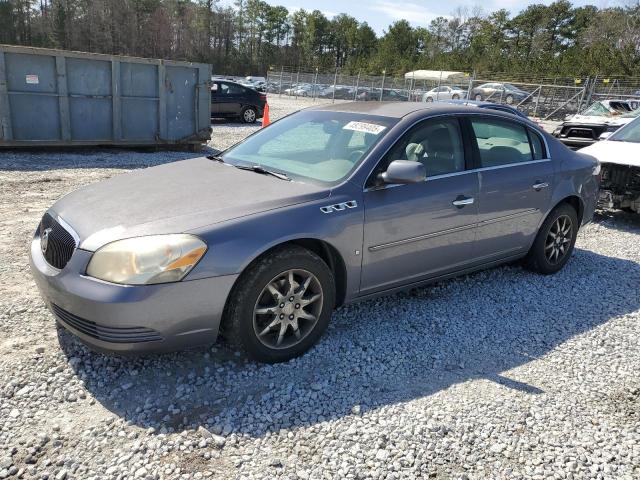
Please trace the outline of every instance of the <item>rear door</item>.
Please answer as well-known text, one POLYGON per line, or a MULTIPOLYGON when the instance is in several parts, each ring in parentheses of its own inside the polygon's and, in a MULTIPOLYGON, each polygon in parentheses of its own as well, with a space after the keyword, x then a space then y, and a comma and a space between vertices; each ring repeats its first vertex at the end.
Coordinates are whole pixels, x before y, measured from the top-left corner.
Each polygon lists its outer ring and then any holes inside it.
POLYGON ((474 115, 467 118, 476 148, 475 159, 479 175, 478 221, 475 256, 483 262, 525 253, 531 245, 540 224, 550 207, 554 179, 552 162, 548 157, 544 142, 539 134, 521 123, 500 117, 474 115))

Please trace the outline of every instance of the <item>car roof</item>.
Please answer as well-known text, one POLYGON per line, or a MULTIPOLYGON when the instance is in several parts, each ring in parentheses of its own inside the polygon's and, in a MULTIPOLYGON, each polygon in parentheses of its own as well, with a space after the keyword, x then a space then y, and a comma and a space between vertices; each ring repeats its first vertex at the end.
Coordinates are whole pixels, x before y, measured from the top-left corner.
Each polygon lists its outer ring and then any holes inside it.
POLYGON ((439 100, 439 102, 459 105, 474 106, 481 108, 488 109, 495 111, 501 111, 513 114, 524 118, 528 118, 525 113, 512 106, 508 105, 485 101, 468 100, 464 99, 460 100, 455 100, 439 100))
MULTIPOLYGON (((440 102, 427 103, 423 102, 381 102, 372 101, 368 102, 348 102, 311 107, 309 110, 367 114, 395 118, 401 118, 414 113, 422 111, 433 115, 478 112, 477 107, 440 102)), ((509 113, 493 110, 494 113, 503 114, 508 118, 509 113)))

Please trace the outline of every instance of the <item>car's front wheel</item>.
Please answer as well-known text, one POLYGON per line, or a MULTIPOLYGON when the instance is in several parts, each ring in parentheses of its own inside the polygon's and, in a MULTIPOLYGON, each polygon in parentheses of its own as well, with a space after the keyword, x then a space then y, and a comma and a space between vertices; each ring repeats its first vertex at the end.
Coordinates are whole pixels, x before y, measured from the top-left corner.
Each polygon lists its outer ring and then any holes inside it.
POLYGON ((514 102, 514 97, 511 95, 507 95, 505 99, 506 103, 510 105, 512 105, 514 102))
POLYGON ((230 297, 223 322, 223 333, 227 341, 247 354, 253 360, 269 363, 286 361, 304 353, 316 343, 327 328, 335 302, 335 287, 333 274, 324 261, 313 252, 294 245, 276 249, 253 264, 243 273, 230 297))
POLYGON ((245 123, 253 123, 257 120, 257 115, 256 110, 252 107, 246 107, 242 110, 241 115, 242 121, 245 123))
POLYGON ((453 100, 458 100, 460 98, 459 94, 453 94, 452 97, 453 100))
POLYGON ((480 94, 476 94, 475 96, 475 100, 478 101, 482 101, 482 95, 480 94))
POLYGON ((571 205, 564 203, 557 207, 550 213, 540 229, 525 261, 526 266, 531 270, 544 274, 553 274, 562 269, 569 259, 573 251, 579 226, 576 211, 571 205))

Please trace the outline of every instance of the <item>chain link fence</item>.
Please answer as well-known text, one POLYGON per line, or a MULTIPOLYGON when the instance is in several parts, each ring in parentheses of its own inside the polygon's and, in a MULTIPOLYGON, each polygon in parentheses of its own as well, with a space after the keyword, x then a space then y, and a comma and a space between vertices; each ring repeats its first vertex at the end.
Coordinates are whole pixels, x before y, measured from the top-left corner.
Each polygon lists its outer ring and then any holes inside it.
POLYGON ((331 73, 281 67, 272 69, 267 73, 267 93, 287 96, 346 101, 422 101, 426 102, 456 99, 482 100, 510 105, 519 109, 531 117, 543 120, 561 120, 568 116, 582 111, 594 101, 609 99, 640 99, 640 78, 606 78, 602 77, 566 78, 497 73, 480 75, 470 74, 455 77, 424 80, 404 76, 370 75, 360 74, 354 75, 344 74, 338 69, 331 73))

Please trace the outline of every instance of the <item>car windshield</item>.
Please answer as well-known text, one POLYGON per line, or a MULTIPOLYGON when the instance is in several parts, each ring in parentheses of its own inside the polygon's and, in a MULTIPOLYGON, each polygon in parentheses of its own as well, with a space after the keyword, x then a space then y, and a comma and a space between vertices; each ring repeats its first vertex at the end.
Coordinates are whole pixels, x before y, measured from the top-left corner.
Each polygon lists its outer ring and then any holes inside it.
POLYGON ((393 118, 346 112, 312 111, 303 111, 284 118, 251 136, 222 154, 224 162, 238 166, 258 166, 268 170, 284 173, 294 180, 330 185, 336 184, 346 178, 360 163, 368 153, 398 120, 393 118))
POLYGON ((611 116, 611 112, 600 102, 595 102, 589 107, 584 111, 583 110, 582 115, 587 116, 611 116))
POLYGON ((626 126, 620 129, 610 136, 609 140, 625 142, 640 143, 640 118, 638 118, 626 126))

